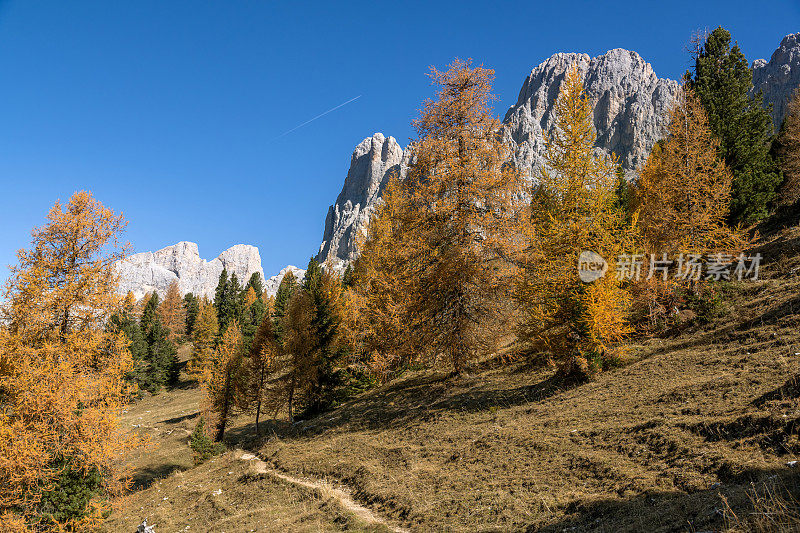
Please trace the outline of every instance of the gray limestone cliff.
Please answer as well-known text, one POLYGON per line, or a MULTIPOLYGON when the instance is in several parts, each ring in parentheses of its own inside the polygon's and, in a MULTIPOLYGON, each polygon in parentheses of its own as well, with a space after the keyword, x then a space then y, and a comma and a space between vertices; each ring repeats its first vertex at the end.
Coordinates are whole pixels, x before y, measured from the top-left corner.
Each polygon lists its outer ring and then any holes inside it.
MULTIPOLYGON (((505 115, 501 134, 511 149, 511 159, 528 176, 534 176, 544 150, 544 134, 552 130, 554 123, 553 107, 564 76, 570 65, 577 64, 584 79, 587 93, 595 105, 594 122, 598 135, 597 150, 617 154, 624 169, 630 173, 643 163, 655 142, 663 136, 668 120, 667 115, 679 87, 677 82, 658 78, 650 65, 634 52, 616 48, 594 59, 584 54, 556 54, 532 70, 523 85, 516 103, 505 115)), ((410 158, 410 150, 402 149, 393 138, 377 133, 359 144, 354 151, 342 191, 328 212, 322 243, 316 259, 321 262, 330 261, 339 269, 358 255, 358 236, 365 228, 389 176, 393 171, 404 177, 410 158)))
POLYGON ((224 267, 231 274, 235 273, 241 284, 245 284, 253 273, 257 272, 263 277, 260 254, 256 247, 242 244, 235 245, 221 253, 217 258, 207 261, 200 257, 197 244, 192 242, 183 241, 154 252, 146 252, 134 254, 117 263, 117 269, 120 279, 119 291, 124 294, 131 290, 137 299, 149 292, 156 292, 163 297, 172 282, 177 281, 181 294, 184 295, 190 292, 198 296, 213 298, 220 274, 224 267))
POLYGON ((768 62, 763 59, 759 59, 753 62, 753 93, 762 92, 765 105, 772 104, 772 117, 775 130, 778 131, 785 117, 787 104, 793 93, 800 84, 800 33, 795 33, 784 37, 768 62))
POLYGON ((342 189, 336 201, 329 209, 326 219, 323 240, 316 259, 322 263, 331 262, 336 269, 345 263, 353 260, 357 256, 359 232, 365 227, 386 184, 392 175, 404 176, 408 162, 408 150, 403 150, 393 137, 386 138, 380 133, 375 133, 372 137, 364 139, 355 149, 351 157, 351 163, 342 189))

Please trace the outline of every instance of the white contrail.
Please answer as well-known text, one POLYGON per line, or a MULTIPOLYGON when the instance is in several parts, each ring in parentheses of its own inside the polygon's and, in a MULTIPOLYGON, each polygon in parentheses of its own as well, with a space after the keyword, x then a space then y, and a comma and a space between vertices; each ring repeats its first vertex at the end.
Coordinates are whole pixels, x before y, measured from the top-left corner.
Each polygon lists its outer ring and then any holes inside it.
POLYGON ((356 100, 363 95, 359 95, 338 105, 300 124, 276 137, 273 141, 283 137, 312 122, 342 107, 356 100))

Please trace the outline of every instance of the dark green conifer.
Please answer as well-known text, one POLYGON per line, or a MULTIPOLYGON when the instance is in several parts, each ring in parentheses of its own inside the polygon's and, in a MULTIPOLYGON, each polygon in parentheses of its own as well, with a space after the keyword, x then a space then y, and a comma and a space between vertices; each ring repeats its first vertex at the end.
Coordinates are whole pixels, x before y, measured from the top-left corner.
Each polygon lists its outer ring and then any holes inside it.
POLYGON ((694 71, 687 73, 688 87, 696 93, 706 110, 712 132, 720 139, 720 155, 732 171, 733 177, 731 206, 729 218, 732 223, 749 223, 759 220, 768 214, 768 207, 782 181, 776 162, 770 151, 773 138, 773 126, 770 116, 763 106, 761 93, 750 97, 749 92, 752 87, 752 71, 744 55, 736 44, 731 46, 731 33, 719 26, 707 38, 696 53, 694 71))
POLYGON ((282 342, 284 329, 283 324, 283 319, 287 311, 289 302, 297 286, 297 281, 295 276, 291 271, 287 271, 280 283, 275 298, 273 315, 276 337, 282 342))
POLYGON ((199 300, 191 293, 187 293, 184 297, 184 305, 186 313, 186 322, 185 331, 186 335, 190 337, 193 331, 195 321, 199 311, 199 300))

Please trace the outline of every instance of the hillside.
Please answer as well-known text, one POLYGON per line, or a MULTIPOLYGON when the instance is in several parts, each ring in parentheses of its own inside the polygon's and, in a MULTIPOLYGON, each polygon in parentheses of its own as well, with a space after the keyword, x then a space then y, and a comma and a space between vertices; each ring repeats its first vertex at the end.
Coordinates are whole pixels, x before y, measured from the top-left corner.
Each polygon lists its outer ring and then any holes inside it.
POLYGON ((125 415, 125 421, 152 438, 152 445, 131 462, 139 490, 119 501, 106 531, 130 531, 144 518, 161 526, 156 531, 356 530, 383 526, 361 522, 329 491, 308 488, 275 476, 275 471, 306 480, 323 480, 342 488, 391 526, 420 531, 567 531, 709 531, 732 525, 733 515, 749 516, 753 489, 796 487, 795 461, 800 453, 798 364, 800 355, 800 226, 771 233, 758 248, 765 257, 764 280, 724 286, 726 314, 704 327, 695 326, 635 344, 628 364, 574 388, 555 381, 551 369, 518 363, 510 369, 488 361, 459 378, 432 371, 411 372, 330 412, 292 427, 282 420, 272 424, 263 440, 256 440, 251 418, 239 417, 226 442, 230 451, 201 466, 192 468, 186 440, 198 416, 199 391, 188 383, 172 391, 140 401, 125 415), (268 468, 257 474, 237 449, 252 451, 265 461, 268 468))

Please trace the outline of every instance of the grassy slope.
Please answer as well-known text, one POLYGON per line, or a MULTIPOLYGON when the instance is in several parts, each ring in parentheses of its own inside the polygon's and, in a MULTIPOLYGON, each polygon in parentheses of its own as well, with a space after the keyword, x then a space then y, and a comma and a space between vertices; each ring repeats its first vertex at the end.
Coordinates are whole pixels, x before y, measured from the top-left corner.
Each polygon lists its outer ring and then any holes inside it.
MULTIPOLYGON (((296 426, 274 424, 269 438, 256 443, 249 420, 241 419, 229 436, 232 444, 257 450, 268 463, 296 475, 326 478, 350 486, 357 498, 409 528, 423 530, 505 530, 669 531, 702 530, 723 527, 721 495, 740 513, 748 507, 748 483, 777 475, 778 480, 796 473, 785 464, 800 455, 797 371, 800 360, 800 278, 797 273, 800 232, 798 228, 780 234, 761 251, 773 259, 769 269, 784 276, 732 287, 728 295, 729 313, 711 326, 663 339, 651 339, 635 348, 636 361, 582 386, 561 389, 549 370, 519 367, 475 369, 468 378, 451 378, 431 372, 414 373, 366 394, 331 413, 296 426)), ((204 480, 203 490, 178 492, 179 511, 169 525, 210 523, 235 516, 245 508, 264 507, 260 522, 273 530, 284 529, 269 518, 274 511, 296 525, 305 523, 296 516, 286 515, 303 503, 315 526, 327 531, 349 526, 317 495, 308 495, 265 478, 253 483, 237 472, 228 476, 230 454, 213 463, 171 476, 122 502, 112 524, 128 526, 143 516, 137 506, 152 510, 170 483, 169 502, 185 478, 204 480), (216 507, 206 491, 215 483, 227 484, 235 502, 216 507)), ((137 404, 127 416, 136 418, 145 410, 159 428, 155 451, 134 465, 143 481, 175 469, 187 468, 186 434, 196 422, 180 418, 181 412, 196 413, 197 390, 178 390, 137 404)), ((250 522, 230 519, 224 531, 250 531, 250 522)))

